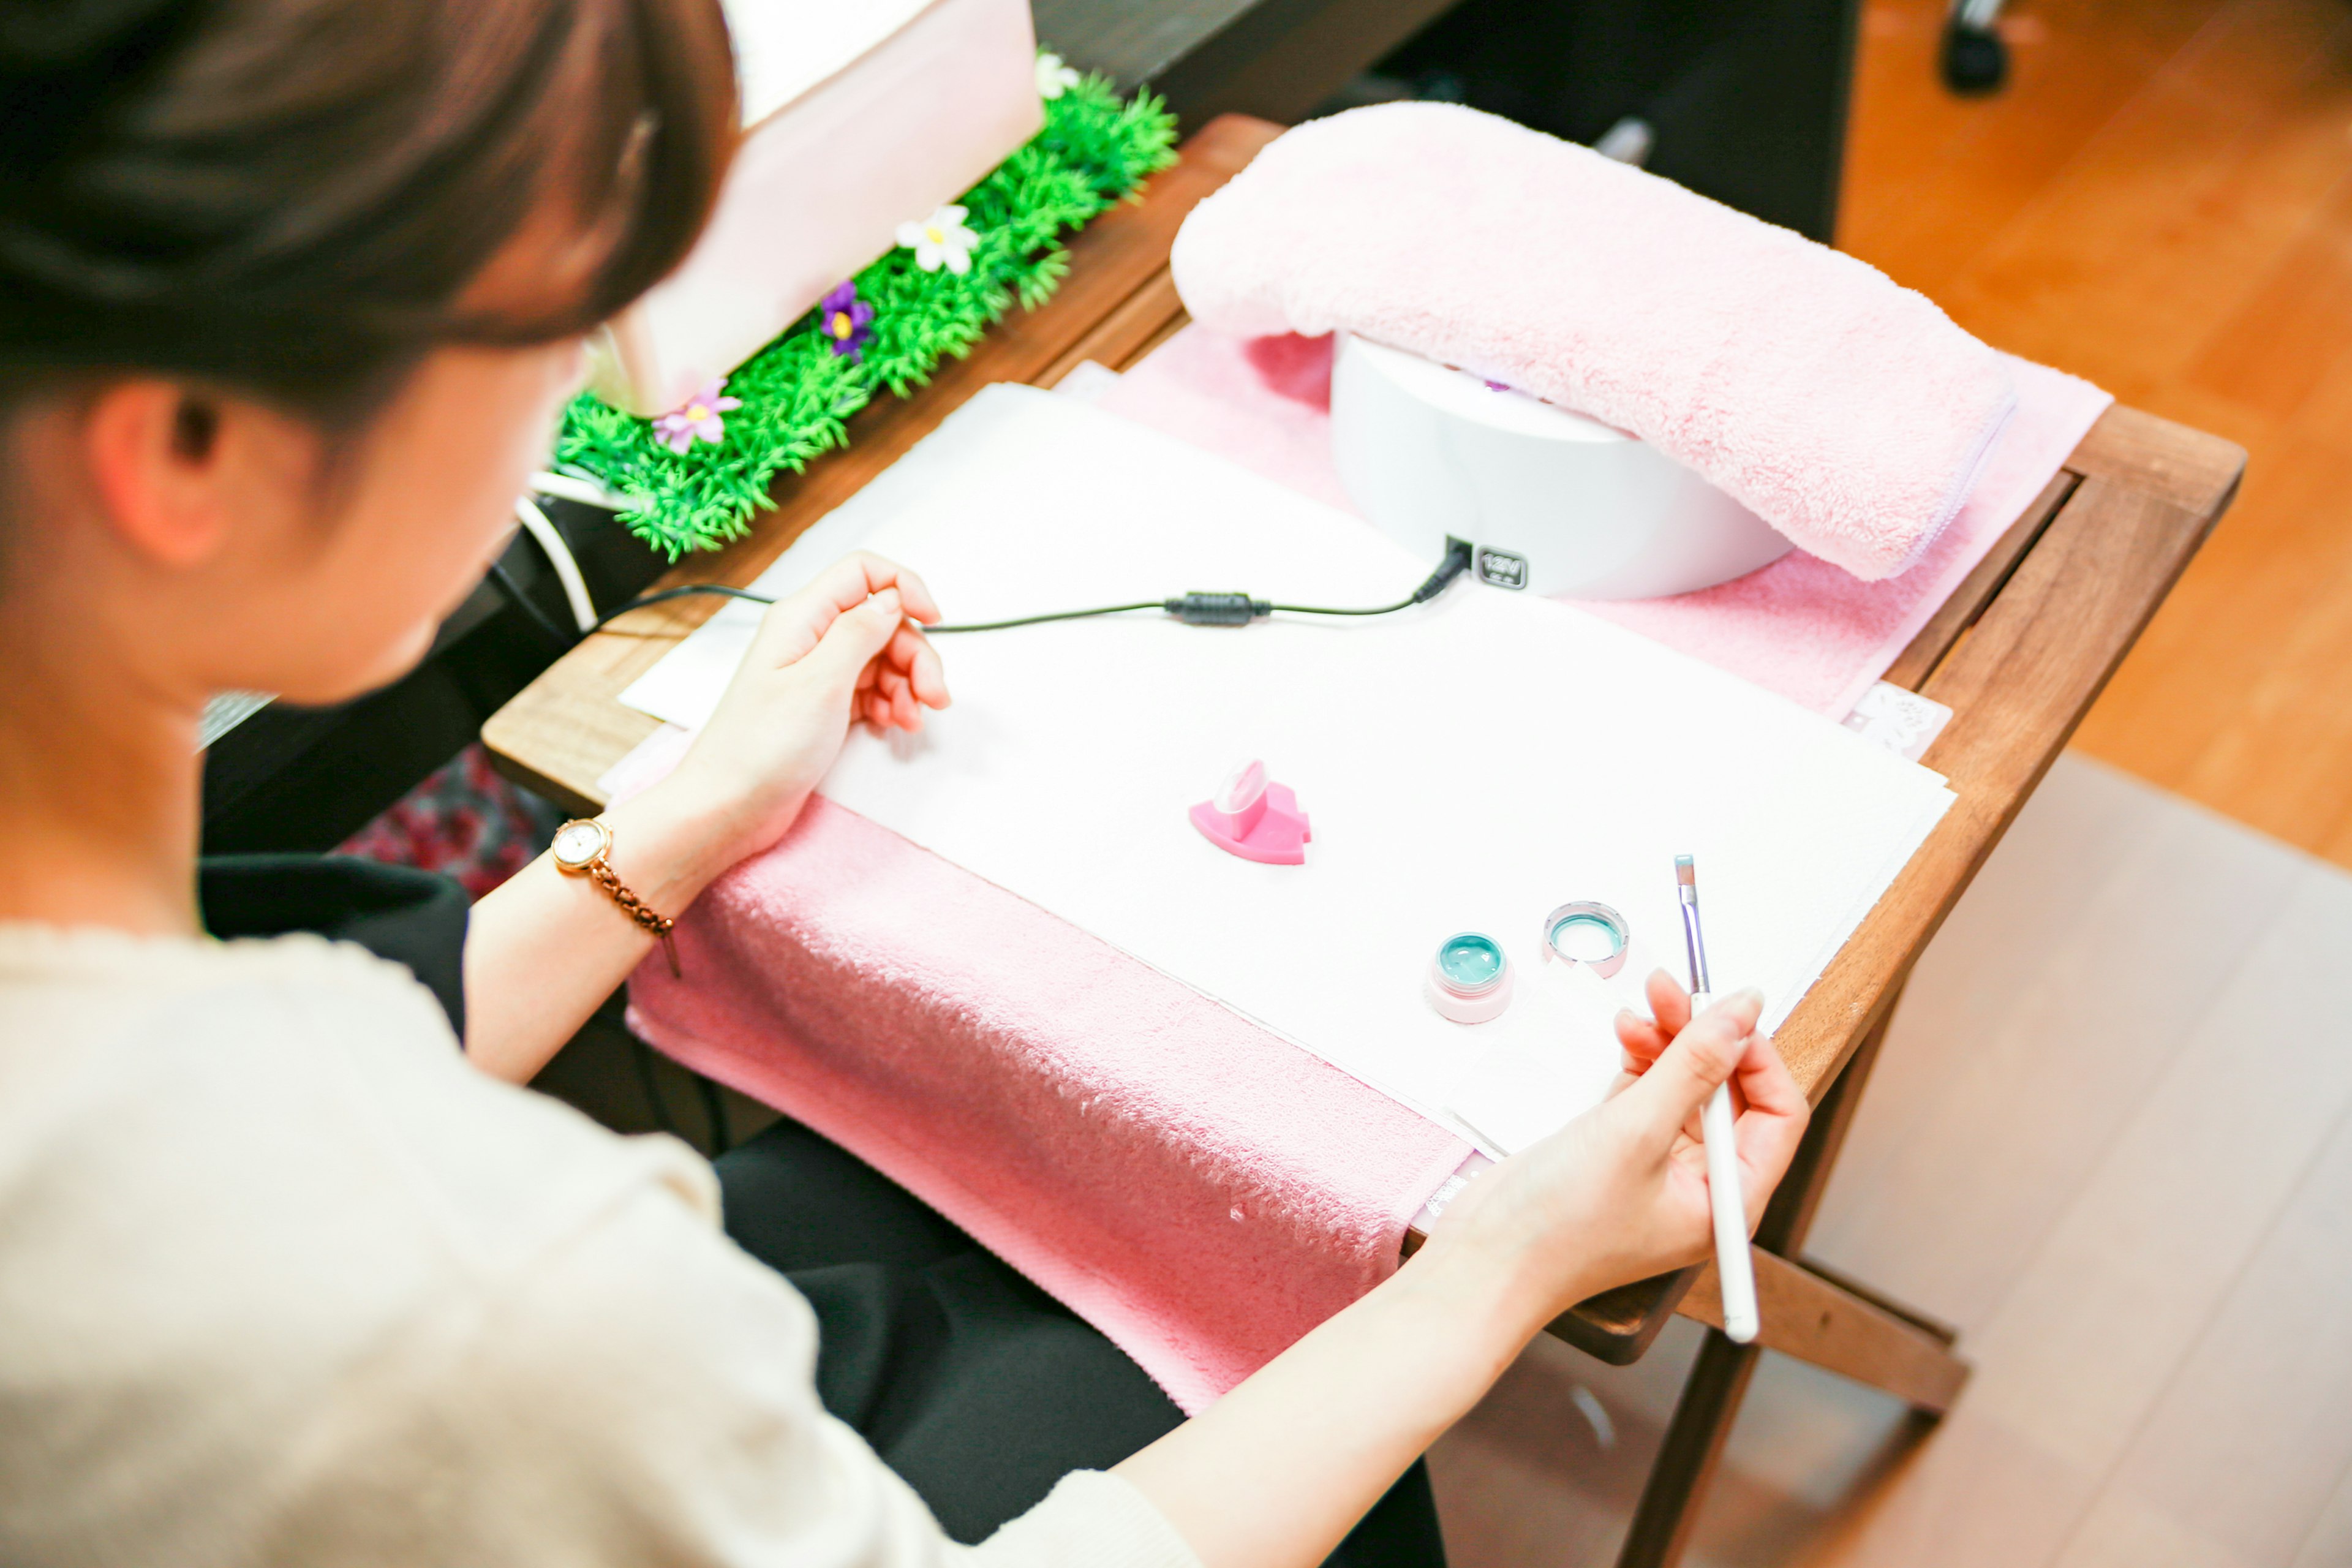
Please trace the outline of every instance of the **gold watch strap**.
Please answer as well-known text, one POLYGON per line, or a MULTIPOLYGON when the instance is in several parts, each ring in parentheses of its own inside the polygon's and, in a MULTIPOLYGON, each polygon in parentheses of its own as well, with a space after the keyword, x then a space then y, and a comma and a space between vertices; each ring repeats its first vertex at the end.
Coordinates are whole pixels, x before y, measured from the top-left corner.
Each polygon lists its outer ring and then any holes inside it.
POLYGON ((609 863, 612 837, 609 825, 594 823, 604 835, 604 847, 585 865, 572 865, 558 857, 558 868, 569 873, 588 876, 635 923, 661 941, 673 976, 683 978, 673 939, 674 919, 655 910, 620 879, 609 863))

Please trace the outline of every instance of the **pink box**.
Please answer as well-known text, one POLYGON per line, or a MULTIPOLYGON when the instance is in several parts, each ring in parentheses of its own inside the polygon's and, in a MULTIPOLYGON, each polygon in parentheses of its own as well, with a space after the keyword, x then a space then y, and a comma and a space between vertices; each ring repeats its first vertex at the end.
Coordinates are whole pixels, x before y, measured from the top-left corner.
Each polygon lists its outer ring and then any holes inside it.
MULTIPOLYGON (((615 405, 646 417, 676 408, 712 380, 731 371, 814 306, 825 292, 893 247, 898 224, 925 216, 978 182, 1043 125, 1028 0, 929 0, 892 32, 751 125, 708 231, 680 269, 609 326, 598 351, 593 389, 615 405)), ((772 47, 789 47, 799 0, 739 0, 730 7, 740 37, 756 22, 779 33, 772 47)), ((747 106, 756 115, 763 105, 747 70, 747 106)), ((762 39, 741 37, 745 57, 762 39)))

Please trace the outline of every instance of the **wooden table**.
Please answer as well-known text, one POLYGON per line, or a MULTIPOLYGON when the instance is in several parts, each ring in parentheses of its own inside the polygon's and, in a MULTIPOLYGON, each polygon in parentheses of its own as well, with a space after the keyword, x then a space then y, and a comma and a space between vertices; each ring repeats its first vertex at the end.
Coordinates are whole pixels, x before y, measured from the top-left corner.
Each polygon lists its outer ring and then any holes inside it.
MULTIPOLYGON (((2119 406, 2103 417, 2040 497, 1898 658, 1885 678, 1951 707, 1955 716, 1924 761, 1947 776, 1958 801, 1779 1034, 1779 1047, 1817 1106, 1811 1130, 1756 1237, 1763 1332, 1748 1347, 1710 1332, 1683 1394, 1620 1558, 1628 1568, 1675 1561, 1761 1351, 1777 1350, 1890 1392, 1932 1416, 1948 1406, 1968 1374, 1948 1330, 1801 1258, 1801 1247, 1906 976, 2234 494, 2245 457, 2234 444, 2119 406)), ((1166 264, 1175 229, 1193 204, 1232 176, 1280 128, 1229 116, 1205 126, 1141 203, 1106 216, 1076 239, 1068 282, 1047 306, 1003 323, 968 360, 951 363, 913 400, 882 399, 851 422, 853 446, 777 486, 777 508, 728 552, 689 559, 663 582, 750 583, 802 531, 891 463, 982 385, 1004 380, 1050 386, 1085 359, 1123 369, 1183 324, 1166 264)), ((595 782, 656 724, 617 702, 617 694, 718 606, 698 597, 648 609, 575 648, 491 719, 483 740, 509 775, 582 814, 604 805, 595 782)), ((1712 1264, 1613 1290, 1563 1315, 1552 1331, 1595 1355, 1620 1364, 1639 1358, 1675 1312, 1720 1328, 1712 1264)))

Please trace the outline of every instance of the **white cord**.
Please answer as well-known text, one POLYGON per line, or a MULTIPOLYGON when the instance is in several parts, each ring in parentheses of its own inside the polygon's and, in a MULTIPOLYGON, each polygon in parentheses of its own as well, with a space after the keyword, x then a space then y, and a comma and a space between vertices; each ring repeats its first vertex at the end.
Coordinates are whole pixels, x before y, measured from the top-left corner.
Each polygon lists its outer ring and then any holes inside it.
MULTIPOLYGON (((521 525, 538 543, 560 579, 579 630, 584 635, 593 629, 599 617, 574 556, 553 524, 529 496, 517 498, 516 513, 521 525)), ((533 482, 550 477, 541 474, 533 482)))
POLYGON ((1593 145, 1593 150, 1612 160, 1638 167, 1644 165, 1654 145, 1654 129, 1649 122, 1637 117, 1630 116, 1619 119, 1593 145))
POLYGON ((205 751, 224 736, 276 699, 271 694, 246 691, 229 691, 216 694, 207 701, 201 717, 197 746, 198 752, 205 751))
POLYGON ((540 470, 531 476, 530 487, 533 493, 560 498, 613 511, 626 510, 638 506, 641 498, 615 494, 589 480, 567 474, 540 470))

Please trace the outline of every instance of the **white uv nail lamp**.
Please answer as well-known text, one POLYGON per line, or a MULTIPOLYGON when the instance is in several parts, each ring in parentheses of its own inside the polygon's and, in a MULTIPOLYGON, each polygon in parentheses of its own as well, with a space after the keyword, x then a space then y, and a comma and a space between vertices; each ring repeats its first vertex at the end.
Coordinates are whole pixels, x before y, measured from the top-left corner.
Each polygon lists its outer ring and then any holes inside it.
POLYGON ((1333 456, 1349 495, 1365 517, 1424 559, 1442 556, 1449 534, 1474 542, 1480 578, 1496 585, 1580 598, 1630 599, 1688 593, 1743 575, 1778 559, 1793 546, 1753 512, 1689 468, 1632 435, 1458 369, 1342 332, 1337 345, 1331 396, 1333 456))

